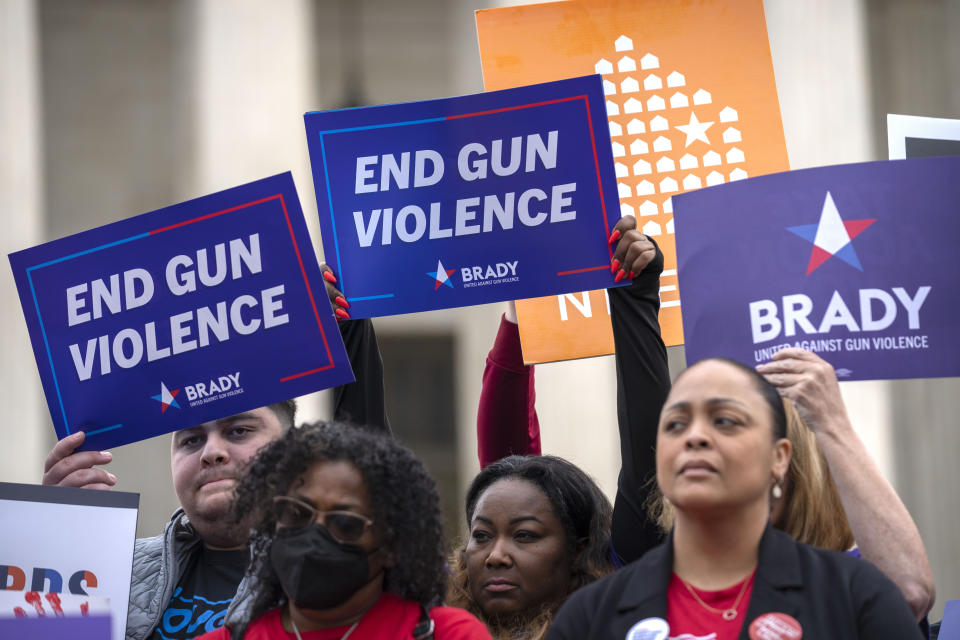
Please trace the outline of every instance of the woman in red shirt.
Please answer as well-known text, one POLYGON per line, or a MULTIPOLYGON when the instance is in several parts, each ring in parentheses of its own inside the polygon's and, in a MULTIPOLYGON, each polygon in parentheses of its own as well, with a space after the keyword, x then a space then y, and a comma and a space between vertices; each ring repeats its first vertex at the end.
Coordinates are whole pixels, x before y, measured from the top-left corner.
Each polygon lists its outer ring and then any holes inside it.
POLYGON ((695 364, 678 377, 662 410, 658 426, 656 455, 657 483, 676 511, 674 526, 668 540, 623 569, 574 593, 557 615, 547 640, 646 638, 669 639, 707 638, 717 640, 828 638, 898 640, 922 637, 898 588, 869 562, 799 543, 769 525, 771 506, 783 497, 783 481, 790 463, 791 445, 786 436, 786 415, 778 390, 754 370, 730 360, 708 359, 695 364))
POLYGON ((594 481, 574 464, 554 456, 510 456, 488 465, 472 482, 466 496, 466 514, 469 536, 464 548, 456 553, 449 602, 469 611, 485 622, 495 640, 542 640, 555 612, 571 592, 615 570, 610 545, 611 505, 594 481))
POLYGON ((199 637, 203 640, 347 640, 384 639, 489 640, 490 635, 480 622, 464 610, 438 606, 446 587, 445 550, 436 484, 416 457, 391 437, 344 425, 319 423, 292 429, 261 452, 237 489, 235 512, 239 521, 252 512, 257 523, 253 536, 247 579, 253 586, 252 593, 233 602, 225 627, 199 637))

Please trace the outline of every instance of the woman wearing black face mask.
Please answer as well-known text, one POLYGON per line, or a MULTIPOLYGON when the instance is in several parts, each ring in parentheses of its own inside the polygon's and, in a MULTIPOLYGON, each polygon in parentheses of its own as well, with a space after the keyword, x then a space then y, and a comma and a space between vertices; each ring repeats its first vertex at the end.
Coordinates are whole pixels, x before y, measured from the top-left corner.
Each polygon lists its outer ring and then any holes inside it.
POLYGON ((463 610, 437 606, 446 588, 445 552, 438 498, 434 482, 413 454, 390 437, 342 425, 321 423, 294 429, 261 451, 237 490, 235 509, 238 518, 257 512, 248 577, 254 593, 238 594, 228 613, 225 627, 200 637, 204 640, 358 640, 387 638, 453 640, 490 640, 485 626, 463 610))

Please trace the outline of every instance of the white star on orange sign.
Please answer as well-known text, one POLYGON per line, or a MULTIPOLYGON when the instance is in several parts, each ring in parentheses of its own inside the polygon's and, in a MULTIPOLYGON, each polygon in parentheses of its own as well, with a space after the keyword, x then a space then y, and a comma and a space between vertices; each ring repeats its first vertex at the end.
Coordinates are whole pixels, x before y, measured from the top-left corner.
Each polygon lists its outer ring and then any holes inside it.
POLYGON ((675 128, 686 134, 685 148, 689 146, 696 140, 701 140, 708 145, 709 143, 706 132, 715 122, 699 122, 695 113, 691 113, 690 122, 686 125, 677 125, 675 128))

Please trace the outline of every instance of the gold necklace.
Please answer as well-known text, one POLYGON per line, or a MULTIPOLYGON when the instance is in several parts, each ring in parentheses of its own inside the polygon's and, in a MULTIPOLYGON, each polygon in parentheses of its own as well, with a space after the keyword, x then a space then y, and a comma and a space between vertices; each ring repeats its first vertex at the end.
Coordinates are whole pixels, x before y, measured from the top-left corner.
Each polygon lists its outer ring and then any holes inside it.
POLYGON ((711 612, 719 614, 727 621, 731 621, 737 618, 738 614, 737 608, 750 582, 750 576, 745 580, 734 602, 730 608, 723 610, 713 607, 704 602, 690 585, 685 581, 677 576, 689 592, 701 606, 711 612))
MULTIPOLYGON (((300 631, 297 626, 291 614, 288 618, 298 640, 303 640, 300 631)), ((358 626, 360 621, 359 620, 354 623, 349 628, 341 638, 340 640, 346 640, 353 632, 358 626)))

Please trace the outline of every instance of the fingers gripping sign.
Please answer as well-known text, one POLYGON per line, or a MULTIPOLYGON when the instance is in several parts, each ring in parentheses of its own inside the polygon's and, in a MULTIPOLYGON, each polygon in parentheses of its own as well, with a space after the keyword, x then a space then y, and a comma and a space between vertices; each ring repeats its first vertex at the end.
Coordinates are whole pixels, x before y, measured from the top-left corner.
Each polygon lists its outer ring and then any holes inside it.
POLYGON ((615 280, 619 282, 628 276, 631 280, 643 271, 646 266, 656 257, 656 247, 647 236, 637 230, 636 219, 629 214, 621 218, 615 226, 609 240, 610 243, 617 242, 611 263, 611 272, 615 274, 615 280))
POLYGON ((42 484, 104 490, 110 490, 117 482, 116 476, 106 470, 94 467, 112 462, 112 454, 108 452, 88 451, 75 453, 76 448, 82 444, 85 438, 85 432, 79 431, 60 440, 49 453, 45 461, 42 484))
POLYGON ((324 284, 330 301, 338 322, 351 319, 348 311, 350 304, 336 286, 338 281, 332 270, 327 264, 322 264, 321 269, 324 280, 324 284))
POLYGON ((832 366, 814 353, 798 348, 785 348, 773 355, 771 362, 758 365, 757 370, 787 398, 793 402, 802 420, 815 432, 819 431, 832 419, 846 415, 845 409, 836 375, 832 366))

